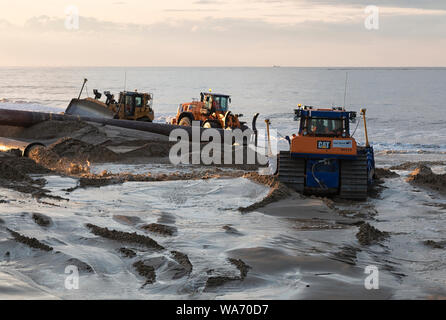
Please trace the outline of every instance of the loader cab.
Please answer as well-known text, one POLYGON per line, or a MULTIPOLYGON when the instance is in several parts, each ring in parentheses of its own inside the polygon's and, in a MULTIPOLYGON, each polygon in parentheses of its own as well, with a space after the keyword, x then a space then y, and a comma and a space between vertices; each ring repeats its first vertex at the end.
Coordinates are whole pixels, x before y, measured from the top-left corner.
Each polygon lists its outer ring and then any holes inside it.
POLYGON ((299 135, 302 136, 325 137, 338 137, 346 138, 350 137, 350 122, 356 121, 356 112, 346 112, 343 108, 321 109, 315 109, 312 107, 305 106, 295 110, 295 120, 300 121, 299 135))
POLYGON ((229 106, 231 102, 231 97, 227 95, 218 94, 210 93, 203 93, 203 92, 199 95, 201 96, 201 100, 209 110, 214 110, 218 112, 225 113, 229 110, 229 106))

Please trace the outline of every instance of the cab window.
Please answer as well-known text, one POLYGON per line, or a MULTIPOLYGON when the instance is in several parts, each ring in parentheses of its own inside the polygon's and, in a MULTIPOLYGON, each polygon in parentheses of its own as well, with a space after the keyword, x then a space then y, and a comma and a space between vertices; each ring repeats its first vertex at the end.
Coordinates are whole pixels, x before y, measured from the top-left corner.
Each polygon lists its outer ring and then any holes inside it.
POLYGON ((219 110, 223 112, 226 112, 228 109, 228 97, 219 97, 219 110))
POLYGON ((125 114, 128 116, 130 116, 134 114, 134 101, 133 96, 128 95, 126 96, 125 97, 125 114))
POLYGON ((137 107, 141 107, 143 106, 143 102, 142 97, 135 97, 135 106, 137 107))
POLYGON ((128 95, 125 97, 125 104, 128 105, 132 105, 133 103, 133 97, 128 95))
POLYGON ((323 136, 338 136, 342 134, 343 130, 343 119, 329 119, 315 118, 307 119, 307 130, 310 135, 323 136))

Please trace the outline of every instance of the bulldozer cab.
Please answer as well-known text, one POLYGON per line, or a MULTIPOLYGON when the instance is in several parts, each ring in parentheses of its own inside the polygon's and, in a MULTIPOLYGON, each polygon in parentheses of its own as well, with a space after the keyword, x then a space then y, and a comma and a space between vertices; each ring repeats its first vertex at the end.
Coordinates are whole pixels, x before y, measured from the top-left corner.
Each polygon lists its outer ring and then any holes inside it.
POLYGON ((207 109, 212 110, 216 112, 226 113, 229 109, 229 107, 231 100, 230 96, 226 95, 210 93, 201 93, 201 100, 205 105, 207 109))
POLYGON ((341 136, 343 132, 344 126, 345 128, 344 119, 338 119, 316 118, 307 118, 305 125, 308 129, 309 134, 316 136, 341 136))
POLYGON ((311 107, 304 107, 295 110, 295 120, 300 121, 299 135, 305 136, 332 137, 344 137, 342 138, 350 137, 350 122, 354 122, 356 119, 356 112, 346 112, 343 108, 323 109, 314 109, 311 107))
POLYGON ((130 92, 121 92, 120 95, 119 103, 124 109, 124 113, 126 117, 133 116, 144 108, 151 109, 152 103, 152 96, 146 93, 130 92))

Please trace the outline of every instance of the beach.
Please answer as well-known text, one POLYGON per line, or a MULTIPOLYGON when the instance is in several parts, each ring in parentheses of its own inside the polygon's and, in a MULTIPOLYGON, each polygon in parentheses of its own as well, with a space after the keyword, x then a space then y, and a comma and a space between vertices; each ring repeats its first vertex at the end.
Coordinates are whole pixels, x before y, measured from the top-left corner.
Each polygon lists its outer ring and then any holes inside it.
MULTIPOLYGON (((446 70, 372 70, 354 69, 348 71, 353 79, 347 104, 354 110, 366 105, 368 109, 371 143, 375 148, 377 179, 366 201, 353 201, 299 194, 279 183, 268 168, 256 166, 172 165, 169 160, 170 142, 166 136, 84 122, 44 122, 29 128, 0 127, 0 136, 15 139, 44 142, 48 147, 33 151, 27 159, 13 152, 0 152, 0 298, 5 299, 27 298, 62 299, 417 299, 442 299, 446 298, 445 263, 446 200, 445 196, 446 150, 444 124, 433 113, 441 104, 445 94, 437 80, 446 77, 446 70), (379 290, 368 290, 365 285, 369 265, 379 269, 379 290), (67 267, 75 265, 79 271, 79 289, 66 288, 67 267), (411 101, 407 96, 413 86, 430 88, 411 101), (375 83, 367 92, 361 85, 375 83), (387 85, 394 82, 395 86, 391 91, 387 85), (423 105, 421 116, 414 117, 423 105)), ((249 117, 256 111, 261 113, 259 127, 267 117, 279 132, 278 149, 285 149, 288 143, 280 137, 296 131, 297 123, 292 120, 294 106, 303 99, 318 105, 342 104, 343 88, 330 93, 328 84, 345 76, 346 70, 306 69, 191 69, 197 77, 208 74, 221 75, 217 82, 199 80, 189 84, 191 91, 172 82, 162 89, 165 79, 182 79, 185 69, 134 69, 141 82, 132 79, 134 88, 151 87, 155 76, 161 79, 155 93, 155 122, 163 123, 174 113, 179 103, 203 87, 219 87, 233 94, 233 108, 249 117), (320 81, 319 88, 297 81, 301 76, 320 81), (267 80, 276 81, 277 92, 264 90, 267 80), (258 78, 242 91, 237 83, 258 78), (179 88, 174 97, 167 93, 179 88)), ((59 86, 40 83, 26 93, 14 88, 0 92, 0 108, 61 112, 76 90, 75 75, 90 73, 90 78, 105 89, 119 90, 119 84, 105 80, 122 70, 99 69, 86 70, 46 70, 47 78, 70 74, 69 81, 59 86)), ((359 125, 354 137, 363 142, 363 130, 359 125)), ((0 79, 4 89, 7 78, 0 79)))

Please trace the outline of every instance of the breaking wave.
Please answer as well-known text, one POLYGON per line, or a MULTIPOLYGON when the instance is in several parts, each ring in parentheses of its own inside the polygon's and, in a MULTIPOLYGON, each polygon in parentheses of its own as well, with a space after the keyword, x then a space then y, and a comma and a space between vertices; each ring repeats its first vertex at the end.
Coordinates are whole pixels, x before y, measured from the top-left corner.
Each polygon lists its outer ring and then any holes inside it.
POLYGON ((376 151, 385 153, 404 154, 412 153, 435 154, 446 154, 446 145, 430 144, 419 144, 397 143, 374 143, 373 145, 376 151))

